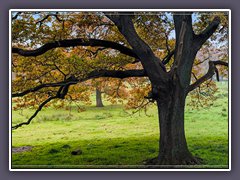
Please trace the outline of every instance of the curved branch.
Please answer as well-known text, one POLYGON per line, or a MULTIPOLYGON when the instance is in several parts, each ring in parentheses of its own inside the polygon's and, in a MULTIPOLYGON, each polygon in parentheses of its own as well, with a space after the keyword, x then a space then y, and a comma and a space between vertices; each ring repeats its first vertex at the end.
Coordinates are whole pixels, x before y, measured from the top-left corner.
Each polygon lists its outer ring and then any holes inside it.
POLYGON ((200 49, 202 45, 206 42, 209 37, 212 36, 212 35, 216 30, 218 27, 220 23, 220 19, 219 17, 215 17, 211 23, 204 29, 206 30, 201 31, 203 32, 198 35, 195 35, 195 43, 197 47, 195 48, 200 49))
POLYGON ((31 123, 31 122, 37 115, 47 103, 54 99, 59 98, 56 96, 52 96, 54 97, 51 97, 44 101, 38 108, 33 115, 29 118, 27 122, 23 122, 16 125, 12 127, 12 130, 16 129, 24 125, 27 125, 31 123))
POLYGON ((143 70, 127 70, 123 71, 107 70, 100 70, 96 71, 93 71, 88 74, 85 78, 79 79, 73 76, 70 77, 64 81, 59 82, 55 83, 50 83, 42 84, 33 88, 31 88, 22 92, 14 93, 13 92, 12 97, 21 97, 32 92, 35 92, 40 90, 41 89, 49 87, 59 87, 63 86, 72 85, 88 80, 94 78, 105 77, 118 78, 122 79, 130 77, 145 77, 146 75, 145 71, 143 70))
POLYGON ((66 95, 68 92, 68 91, 70 84, 62 86, 61 86, 55 96, 50 97, 46 100, 40 105, 39 106, 38 108, 33 115, 29 118, 27 122, 20 123, 12 127, 13 130, 18 128, 24 125, 27 125, 31 123, 31 122, 37 115, 47 103, 54 99, 60 98, 58 99, 64 99, 66 95))
POLYGON ((195 89, 201 85, 203 83, 209 79, 213 76, 216 71, 218 77, 218 71, 216 67, 216 65, 220 65, 227 66, 228 68, 228 63, 223 61, 217 60, 219 61, 209 61, 209 68, 207 73, 203 76, 197 80, 192 84, 189 86, 187 91, 189 92, 195 89))
POLYGON ((16 125, 12 127, 12 129, 16 129, 24 125, 27 125, 31 123, 31 122, 37 115, 47 103, 54 99, 64 99, 68 92, 70 85, 75 84, 78 82, 82 82, 92 78, 105 77, 119 78, 121 79, 129 77, 142 77, 146 76, 146 74, 144 70, 129 70, 123 71, 105 70, 101 70, 99 71, 93 71, 90 73, 89 73, 88 77, 78 80, 74 77, 73 76, 67 79, 64 85, 64 81, 59 83, 45 84, 36 87, 25 91, 21 93, 16 93, 14 97, 24 96, 25 95, 31 92, 33 92, 41 89, 45 87, 53 87, 60 86, 59 90, 58 91, 55 96, 53 96, 44 101, 38 108, 33 115, 29 118, 27 122, 24 122, 16 125))
POLYGON ((228 63, 224 61, 218 60, 214 61, 211 61, 215 64, 213 65, 222 65, 228 67, 228 63))
POLYGON ((47 43, 42 46, 41 47, 34 50, 26 50, 19 48, 12 48, 12 53, 16 53, 22 56, 28 57, 31 56, 37 56, 41 55, 50 50, 55 48, 62 47, 68 47, 81 46, 85 46, 98 47, 98 46, 102 47, 109 48, 117 50, 126 55, 136 58, 138 58, 138 57, 133 51, 133 50, 115 42, 110 41, 106 40, 93 39, 89 39, 77 38, 78 39, 73 39, 61 40, 47 43))
POLYGON ((48 14, 42 19, 36 22, 38 23, 35 24, 39 24, 40 22, 40 28, 42 24, 46 19, 47 19, 52 16, 56 18, 59 22, 60 22, 64 21, 58 17, 58 12, 54 13, 56 14, 48 14))
POLYGON ((31 88, 22 92, 17 93, 13 93, 12 96, 13 97, 21 97, 32 92, 35 92, 43 88, 50 87, 58 87, 66 85, 76 84, 79 81, 76 79, 69 78, 65 81, 54 83, 50 83, 42 84, 33 88, 31 88))

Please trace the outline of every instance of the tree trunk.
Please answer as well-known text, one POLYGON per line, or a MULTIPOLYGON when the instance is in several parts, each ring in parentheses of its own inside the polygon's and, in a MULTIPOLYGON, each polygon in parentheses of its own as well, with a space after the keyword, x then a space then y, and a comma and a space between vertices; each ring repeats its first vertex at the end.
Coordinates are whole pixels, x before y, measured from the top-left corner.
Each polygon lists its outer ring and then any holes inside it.
POLYGON ((101 94, 102 94, 100 90, 97 88, 96 89, 96 107, 104 107, 102 100, 102 98, 101 94))
POLYGON ((186 94, 184 90, 178 85, 169 88, 169 94, 161 95, 157 100, 157 104, 158 108, 160 132, 159 147, 159 153, 158 157, 153 159, 149 161, 150 164, 165 165, 189 165, 198 164, 201 162, 197 158, 192 156, 188 149, 186 140, 185 136, 184 125, 184 113, 186 94))

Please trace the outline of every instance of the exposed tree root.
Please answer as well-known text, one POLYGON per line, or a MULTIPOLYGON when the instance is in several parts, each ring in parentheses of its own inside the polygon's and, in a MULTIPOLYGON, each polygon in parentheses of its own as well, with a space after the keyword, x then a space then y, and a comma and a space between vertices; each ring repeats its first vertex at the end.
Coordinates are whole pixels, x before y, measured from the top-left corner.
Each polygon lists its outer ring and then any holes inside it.
POLYGON ((150 159, 146 160, 144 163, 147 167, 148 168, 189 168, 189 166, 196 165, 201 165, 203 163, 203 159, 202 159, 198 157, 189 156, 189 157, 181 159, 178 159, 170 160, 166 158, 161 158, 157 157, 150 159))

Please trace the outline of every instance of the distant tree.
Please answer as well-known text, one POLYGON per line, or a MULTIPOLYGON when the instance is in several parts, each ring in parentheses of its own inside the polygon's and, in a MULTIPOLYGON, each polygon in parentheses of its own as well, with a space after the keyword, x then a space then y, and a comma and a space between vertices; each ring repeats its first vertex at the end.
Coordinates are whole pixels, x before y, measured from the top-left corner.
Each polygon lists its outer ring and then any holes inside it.
MULTIPOLYGON (((169 13, 163 12, 150 13, 116 12, 107 13, 97 12, 92 13, 76 12, 17 12, 12 14, 12 68, 17 78, 13 81, 12 96, 17 105, 16 109, 24 107, 36 107, 36 112, 27 121, 13 126, 13 130, 25 125, 29 124, 42 108, 50 104, 61 107, 68 102, 77 102, 82 101, 88 103, 91 92, 91 79, 107 78, 109 85, 108 94, 113 100, 120 96, 128 100, 127 105, 136 108, 153 101, 157 103, 159 118, 159 155, 148 162, 152 164, 171 165, 200 164, 199 159, 193 156, 190 152, 187 145, 184 128, 184 113, 186 98, 191 93, 195 94, 199 87, 208 87, 204 89, 208 91, 215 85, 211 78, 215 73, 219 74, 219 66, 228 67, 227 56, 214 62, 207 58, 208 66, 201 66, 201 61, 195 57, 201 48, 213 46, 214 42, 218 41, 219 45, 227 47, 228 31, 228 12, 219 13, 209 12, 204 13, 180 12, 169 13), (208 68, 205 72, 198 70, 201 68, 208 68), (119 87, 114 81, 121 82, 119 87), (57 103, 58 99, 62 99, 61 103, 57 103), (223 24, 219 25, 221 20, 223 24)), ((223 67, 220 71, 227 71, 223 67)))

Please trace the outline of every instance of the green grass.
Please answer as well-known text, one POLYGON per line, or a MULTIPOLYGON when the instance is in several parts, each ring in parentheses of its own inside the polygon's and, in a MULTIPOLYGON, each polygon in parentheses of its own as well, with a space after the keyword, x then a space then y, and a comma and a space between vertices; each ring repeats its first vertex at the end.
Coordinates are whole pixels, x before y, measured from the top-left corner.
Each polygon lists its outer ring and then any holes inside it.
MULTIPOLYGON (((147 111, 148 116, 143 113, 131 115, 123 109, 122 105, 110 105, 106 102, 104 103, 109 105, 102 108, 97 108, 93 106, 86 106, 86 111, 80 113, 73 107, 71 113, 66 110, 57 110, 50 108, 46 108, 41 111, 39 115, 30 125, 22 127, 12 132, 12 147, 33 146, 32 150, 28 152, 16 153, 12 153, 12 162, 13 168, 137 168, 142 167, 144 160, 157 156, 159 135, 158 128, 158 120, 156 107, 152 107, 147 111), (71 155, 71 150, 79 149, 83 150, 81 155, 71 155)), ((203 159, 203 165, 193 167, 196 168, 228 168, 228 97, 226 84, 218 84, 220 91, 216 95, 218 98, 211 107, 203 108, 192 111, 190 107, 186 107, 185 118, 185 128, 188 145, 191 152, 195 155, 203 159)), ((26 120, 27 116, 22 116, 20 112, 13 111, 13 124, 26 120)), ((21 112, 29 117, 34 112, 31 110, 25 110, 21 112)))

